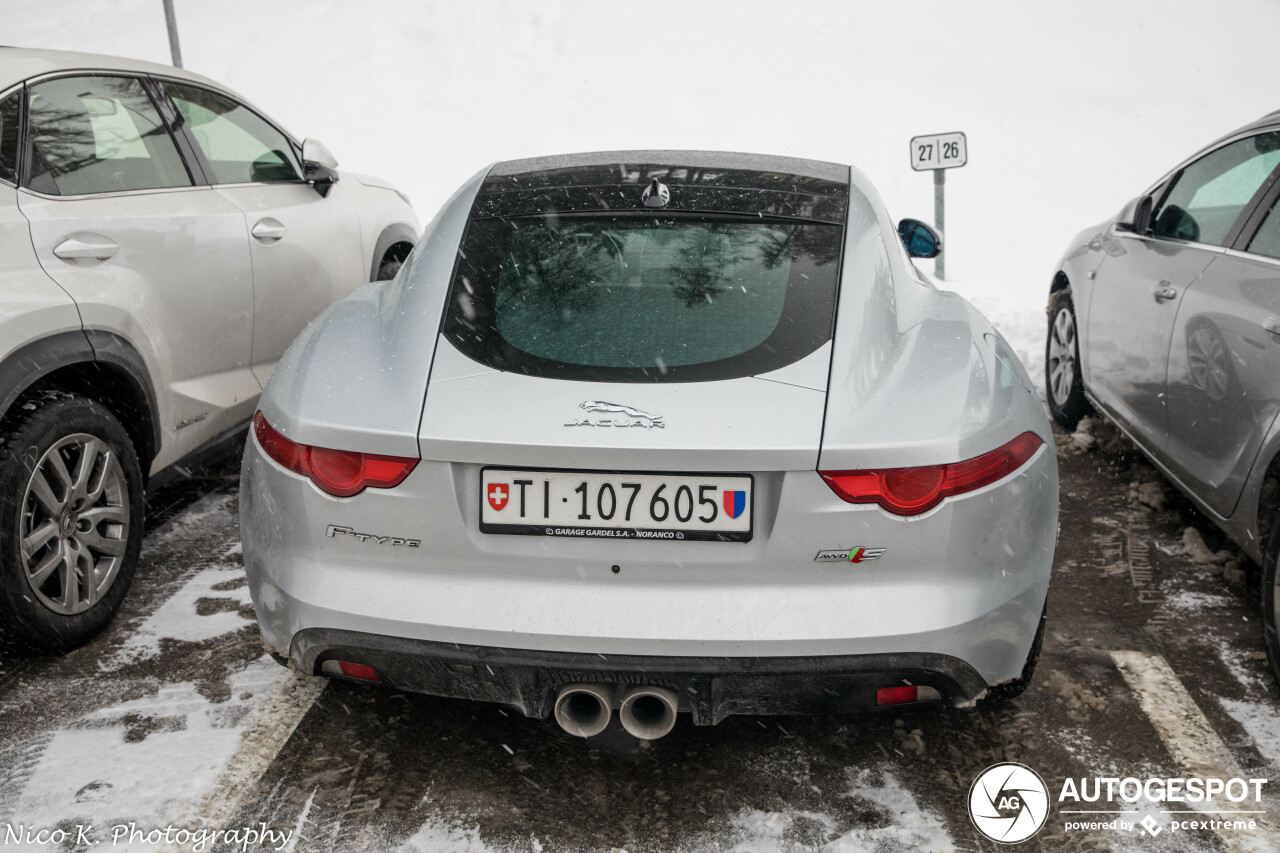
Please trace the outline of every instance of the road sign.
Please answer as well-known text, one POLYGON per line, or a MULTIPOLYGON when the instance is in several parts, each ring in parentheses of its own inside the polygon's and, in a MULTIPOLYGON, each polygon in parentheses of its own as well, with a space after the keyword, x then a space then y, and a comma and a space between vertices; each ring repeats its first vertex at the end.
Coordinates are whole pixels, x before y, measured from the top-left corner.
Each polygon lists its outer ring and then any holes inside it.
POLYGON ((964 166, 967 162, 967 142, 964 132, 948 133, 918 136, 912 139, 910 143, 912 168, 917 171, 952 168, 964 166))
MULTIPOLYGON (((934 174, 935 196, 935 227, 940 234, 944 232, 945 169, 960 167, 967 163, 967 140, 963 132, 916 136, 910 141, 911 167, 918 171, 932 170, 934 174)), ((945 266, 944 255, 941 250, 935 258, 935 276, 940 280, 945 279, 945 266)))

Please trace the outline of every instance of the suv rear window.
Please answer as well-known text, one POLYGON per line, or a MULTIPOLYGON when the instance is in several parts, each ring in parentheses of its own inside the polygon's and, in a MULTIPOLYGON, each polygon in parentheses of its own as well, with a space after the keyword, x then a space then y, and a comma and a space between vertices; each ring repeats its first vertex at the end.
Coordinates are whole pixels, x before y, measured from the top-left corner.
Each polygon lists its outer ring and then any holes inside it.
POLYGON ((472 220, 466 235, 444 324, 444 333, 464 354, 496 369, 562 379, 621 382, 669 382, 726 379, 771 371, 797 361, 823 345, 831 336, 842 228, 838 225, 741 217, 597 215, 536 216, 472 220))

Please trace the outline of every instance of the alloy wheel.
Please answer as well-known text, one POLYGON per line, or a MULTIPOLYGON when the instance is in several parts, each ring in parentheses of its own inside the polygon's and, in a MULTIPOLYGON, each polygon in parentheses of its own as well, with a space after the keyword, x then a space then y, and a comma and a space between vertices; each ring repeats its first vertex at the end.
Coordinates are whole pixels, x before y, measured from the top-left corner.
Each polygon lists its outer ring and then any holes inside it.
POLYGON ((1064 307, 1057 312, 1052 325, 1049 343, 1049 368, 1050 390, 1056 403, 1060 406, 1066 405, 1073 390, 1076 353, 1076 332, 1073 314, 1070 308, 1064 307))
POLYGON ((46 452, 32 471, 24 494, 19 525, 20 556, 27 584, 40 602, 54 612, 65 615, 79 614, 93 607, 111 587, 122 566, 129 539, 130 511, 127 481, 116 455, 106 443, 91 434, 79 433, 62 438, 46 452))

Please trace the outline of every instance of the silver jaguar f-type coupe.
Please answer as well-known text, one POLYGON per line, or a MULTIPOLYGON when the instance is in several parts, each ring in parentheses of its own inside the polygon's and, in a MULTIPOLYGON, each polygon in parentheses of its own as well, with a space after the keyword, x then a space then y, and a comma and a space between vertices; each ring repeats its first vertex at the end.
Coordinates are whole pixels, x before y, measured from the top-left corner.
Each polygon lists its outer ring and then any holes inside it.
POLYGON ((1023 368, 994 328, 960 296, 936 289, 911 261, 938 253, 940 236, 914 219, 894 225, 867 178, 848 166, 788 158, 705 152, 630 151, 501 162, 477 174, 446 203, 393 283, 370 285, 331 307, 296 340, 266 387, 243 464, 241 504, 244 556, 264 641, 302 671, 432 694, 506 703, 584 737, 603 731, 616 708, 623 728, 641 738, 661 737, 686 710, 696 725, 713 724, 731 714, 786 714, 1014 696, 1027 685, 1039 650, 1058 519, 1057 470, 1049 422, 1023 368))

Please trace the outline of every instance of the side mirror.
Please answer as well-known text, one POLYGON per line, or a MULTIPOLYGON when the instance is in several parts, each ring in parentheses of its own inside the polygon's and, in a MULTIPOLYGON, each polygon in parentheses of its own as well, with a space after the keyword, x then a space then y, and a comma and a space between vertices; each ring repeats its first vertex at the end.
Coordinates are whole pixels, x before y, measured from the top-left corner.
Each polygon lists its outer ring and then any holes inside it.
POLYGON ((313 138, 304 139, 302 150, 304 179, 312 183, 316 191, 323 197, 327 196, 333 184, 339 181, 338 163, 335 157, 323 143, 313 138))
POLYGON ((1137 198, 1126 204, 1117 217, 1115 224, 1118 231, 1147 235, 1151 233, 1152 219, 1152 213, 1154 201, 1152 196, 1147 195, 1137 198))
POLYGON ((943 246, 942 235, 926 223, 913 219, 902 219, 898 226, 898 233, 909 256, 913 258, 927 259, 936 257, 942 250, 943 246))

